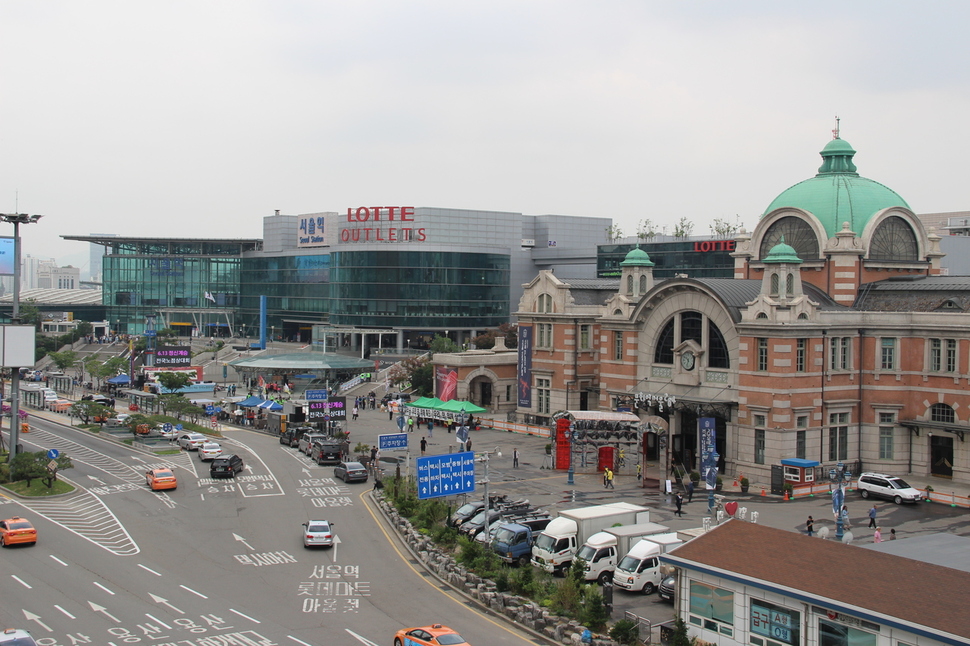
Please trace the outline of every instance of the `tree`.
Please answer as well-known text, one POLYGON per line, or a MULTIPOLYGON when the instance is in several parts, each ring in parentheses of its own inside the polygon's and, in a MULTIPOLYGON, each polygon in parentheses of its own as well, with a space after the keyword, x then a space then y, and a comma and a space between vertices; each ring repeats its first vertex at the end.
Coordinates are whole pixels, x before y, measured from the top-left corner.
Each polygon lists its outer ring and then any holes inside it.
MULTIPOLYGON (((47 467, 51 460, 44 451, 30 452, 18 453, 11 464, 11 480, 25 480, 29 488, 33 479, 43 479, 48 488, 52 487, 56 477, 56 472, 49 471, 47 467)), ((67 469, 73 467, 70 459, 65 453, 56 458, 57 470, 67 469)))
POLYGON ((678 615, 675 619, 673 634, 671 642, 671 646, 695 646, 697 641, 697 637, 690 637, 688 633, 688 627, 681 617, 678 615))
POLYGON ((674 231, 674 237, 687 238, 693 233, 694 224, 686 216, 682 216, 676 225, 674 231))
POLYGON ((437 334, 430 344, 430 350, 432 354, 439 353, 453 353, 461 351, 461 347, 449 338, 437 334))
POLYGON ((738 216, 736 216, 736 221, 732 223, 726 219, 716 218, 712 221, 710 228, 712 235, 719 237, 732 237, 736 235, 740 229, 740 220, 738 216))
POLYGON ((193 403, 182 394, 178 393, 160 395, 160 403, 162 410, 165 414, 170 414, 178 419, 182 419, 183 415, 190 415, 196 417, 203 411, 198 405, 193 403))
POLYGON ((128 362, 126 358, 116 356, 108 359, 102 362, 100 359, 96 360, 89 359, 84 362, 85 368, 88 372, 97 382, 99 389, 104 381, 120 374, 128 367, 128 362))
POLYGON ((42 320, 40 310, 36 304, 36 299, 27 299, 26 301, 19 303, 18 313, 21 324, 28 325, 33 325, 38 328, 42 320))
POLYGON ((72 349, 69 349, 62 352, 51 352, 47 355, 54 363, 59 371, 65 372, 69 369, 73 367, 78 363, 79 357, 78 353, 72 349))
POLYGON ((642 219, 639 223, 637 231, 637 237, 641 240, 646 240, 654 237, 658 234, 655 226, 650 219, 642 219))
POLYGON ((607 237, 611 243, 615 243, 618 240, 623 237, 623 233, 621 228, 617 224, 613 224, 605 229, 607 237))
POLYGON ((433 396, 435 391, 433 364, 428 362, 412 374, 411 381, 412 388, 423 396, 433 396))
POLYGON ((500 336, 505 337, 505 344, 507 348, 517 348, 518 331, 517 324, 507 323, 503 323, 496 329, 488 330, 482 334, 472 339, 472 341, 477 349, 489 349, 494 347, 495 339, 500 336))
POLYGON ((103 425, 107 419, 116 415, 116 411, 112 408, 103 404, 89 400, 82 400, 74 403, 71 407, 71 414, 79 418, 85 424, 89 423, 91 419, 103 425))
POLYGON ((190 384, 192 380, 188 374, 183 372, 159 372, 156 376, 157 382, 163 387, 171 392, 176 393, 190 384))

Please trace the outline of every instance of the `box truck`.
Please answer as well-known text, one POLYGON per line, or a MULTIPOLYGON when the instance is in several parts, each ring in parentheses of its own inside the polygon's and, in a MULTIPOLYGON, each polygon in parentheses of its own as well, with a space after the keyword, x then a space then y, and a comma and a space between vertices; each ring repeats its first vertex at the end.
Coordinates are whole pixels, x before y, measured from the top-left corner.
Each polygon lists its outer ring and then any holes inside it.
POLYGON ((639 540, 619 562, 613 575, 613 582, 618 588, 629 591, 650 594, 660 585, 664 577, 658 556, 682 544, 682 540, 677 537, 676 533, 667 533, 655 535, 639 540))
POLYGON ((605 583, 613 579, 613 574, 617 564, 619 555, 623 555, 629 552, 630 547, 642 538, 657 534, 666 533, 670 531, 669 527, 655 523, 646 522, 609 528, 590 536, 577 553, 577 557, 585 561, 585 579, 589 581, 597 580, 601 583, 605 583))

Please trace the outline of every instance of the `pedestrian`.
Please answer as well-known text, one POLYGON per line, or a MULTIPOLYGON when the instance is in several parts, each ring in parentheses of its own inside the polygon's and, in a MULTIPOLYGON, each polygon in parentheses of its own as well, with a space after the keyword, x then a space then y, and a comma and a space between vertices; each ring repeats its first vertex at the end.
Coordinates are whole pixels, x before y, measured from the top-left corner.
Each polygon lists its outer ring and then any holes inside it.
POLYGON ((433 432, 434 422, 433 418, 429 418, 427 422, 427 424, 429 432, 433 432))
POLYGON ((356 404, 352 410, 352 420, 355 421, 358 419, 359 412, 359 408, 356 404))
POLYGON ((637 479, 639 482, 642 478, 642 464, 638 462, 636 466, 637 479))
POLYGON ((809 514, 806 524, 806 532, 809 537, 813 536, 814 528, 814 521, 813 517, 809 514))
POLYGON ((388 409, 389 421, 392 421, 393 419, 394 412, 390 405, 388 405, 388 409))
POLYGON ((471 451, 472 449, 472 441, 470 438, 466 440, 465 445, 465 450, 467 451, 471 451))
POLYGON ((608 488, 607 477, 608 468, 605 468, 603 474, 603 480, 604 488, 608 488))
POLYGON ((880 527, 876 526, 873 538, 874 543, 878 543, 882 542, 882 536, 880 527))
POLYGON ((607 488, 614 489, 614 483, 613 485, 614 476, 614 472, 610 469, 606 468, 606 474, 607 488))
POLYGON ((675 512, 677 516, 682 517, 683 513, 682 514, 683 497, 682 493, 678 493, 675 498, 676 511, 675 512))
POLYGON ((849 514, 847 507, 847 505, 843 505, 841 513, 843 524, 844 529, 850 529, 849 514))
POLYGON ((409 417, 407 421, 408 425, 408 432, 413 432, 414 430, 414 419, 413 417, 409 417))
POLYGON ((376 446, 372 446, 370 450, 370 457, 372 466, 376 468, 376 464, 378 449, 376 446))
POLYGON ((512 458, 513 460, 513 468, 518 468, 519 466, 519 453, 517 448, 513 448, 512 458))
POLYGON ((693 479, 689 478, 687 488, 687 501, 689 504, 692 500, 692 496, 694 491, 694 483, 693 479))
POLYGON ((421 437, 420 445, 421 455, 424 456, 426 452, 427 445, 427 441, 425 437, 421 437))
POLYGON ((869 523, 868 528, 872 528, 877 527, 876 519, 877 511, 874 504, 868 511, 869 523))
POLYGON ((449 435, 452 431, 453 420, 449 419, 448 421, 447 419, 447 432, 449 435))
POLYGON ((896 535, 896 531, 894 528, 890 530, 890 535, 889 540, 891 541, 896 540, 897 536, 896 535))

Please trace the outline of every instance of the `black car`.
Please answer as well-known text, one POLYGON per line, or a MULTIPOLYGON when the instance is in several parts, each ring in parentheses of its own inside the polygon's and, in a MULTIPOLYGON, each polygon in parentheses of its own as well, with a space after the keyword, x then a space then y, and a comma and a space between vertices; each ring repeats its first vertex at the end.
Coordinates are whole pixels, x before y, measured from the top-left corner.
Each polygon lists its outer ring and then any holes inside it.
POLYGON ((344 462, 339 464, 334 470, 334 477, 342 479, 345 482, 366 482, 368 478, 368 473, 365 467, 360 462, 344 462))
POLYGON ((662 600, 673 602, 675 597, 676 589, 676 575, 669 575, 662 580, 658 588, 658 595, 662 600))
POLYGON ((219 456, 211 461, 210 470, 210 477, 214 478, 221 477, 229 477, 234 478, 236 474, 242 471, 244 467, 242 458, 234 454, 219 456))
POLYGON ((286 445, 290 447, 298 446, 300 440, 306 433, 315 431, 316 430, 308 427, 291 427, 280 435, 280 444, 286 445))
POLYGON ((457 527, 477 514, 484 509, 484 501, 477 501, 475 502, 470 502, 460 506, 450 517, 447 524, 453 527, 457 527))
POLYGON ((310 456, 318 465, 333 464, 339 464, 342 459, 342 444, 333 440, 318 440, 313 442, 310 452, 310 456))

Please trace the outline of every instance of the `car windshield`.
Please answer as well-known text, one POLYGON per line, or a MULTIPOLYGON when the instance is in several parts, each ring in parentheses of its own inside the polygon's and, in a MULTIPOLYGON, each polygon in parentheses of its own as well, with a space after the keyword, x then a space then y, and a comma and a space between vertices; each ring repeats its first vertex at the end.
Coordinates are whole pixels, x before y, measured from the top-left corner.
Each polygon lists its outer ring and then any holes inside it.
POLYGON ((634 558, 629 556, 625 556, 620 562, 617 567, 617 569, 626 571, 631 572, 635 571, 638 566, 640 559, 634 558))
POLYGON ((32 528, 31 524, 26 521, 15 521, 8 523, 8 529, 28 529, 32 528))
POLYGON ((444 634, 437 637, 437 642, 444 646, 462 644, 466 643, 464 639, 460 635, 456 634, 444 634))
POLYGON ((557 538, 553 536, 545 534, 540 534, 536 540, 535 544, 536 548, 542 549, 548 551, 552 551, 556 544, 557 538))
POLYGON ((516 533, 512 530, 506 528, 502 528, 497 531, 495 535, 495 539, 497 542, 504 543, 510 542, 514 537, 516 533))
POLYGON ((473 511, 479 506, 474 503, 467 503, 456 509, 455 516, 467 515, 473 511))
POLYGON ((596 548, 586 545, 584 545, 577 554, 577 558, 583 559, 585 561, 590 561, 596 552, 596 548))
POLYGON ((308 527, 308 532, 313 533, 318 533, 329 532, 329 526, 324 524, 313 524, 308 527))
POLYGON ((346 463, 346 468, 349 470, 364 470, 364 468, 362 464, 357 462, 346 463))
POLYGON ((474 516, 467 522, 471 525, 478 525, 483 524, 485 517, 485 512, 481 511, 474 516))
POLYGON ((890 484, 896 489, 907 489, 912 487, 908 483, 900 478, 893 478, 889 480, 890 484))

